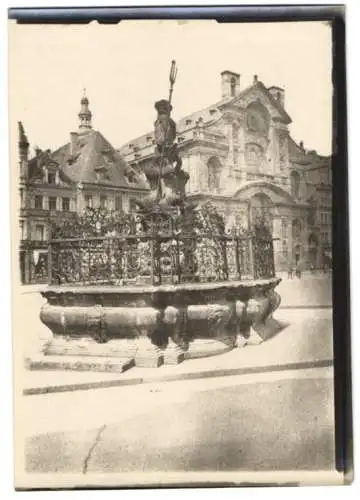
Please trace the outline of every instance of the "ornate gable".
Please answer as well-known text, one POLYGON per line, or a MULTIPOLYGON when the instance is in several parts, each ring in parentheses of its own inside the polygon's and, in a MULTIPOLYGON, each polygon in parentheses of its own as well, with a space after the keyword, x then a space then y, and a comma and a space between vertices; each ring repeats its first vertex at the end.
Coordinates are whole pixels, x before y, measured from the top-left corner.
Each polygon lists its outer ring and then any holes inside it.
POLYGON ((226 110, 231 110, 234 112, 243 112, 251 105, 256 105, 261 106, 267 110, 271 119, 282 122, 287 124, 291 123, 291 119, 289 116, 279 103, 275 100, 267 89, 260 81, 245 90, 233 99, 219 106, 222 111, 226 113, 226 110))

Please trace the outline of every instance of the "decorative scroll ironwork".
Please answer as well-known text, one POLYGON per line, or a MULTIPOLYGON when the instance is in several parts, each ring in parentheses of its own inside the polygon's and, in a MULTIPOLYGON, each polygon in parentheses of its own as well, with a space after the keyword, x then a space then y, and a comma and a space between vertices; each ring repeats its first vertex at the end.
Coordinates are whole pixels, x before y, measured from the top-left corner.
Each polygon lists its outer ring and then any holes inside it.
POLYGON ((86 214, 80 215, 78 219, 53 228, 55 237, 50 241, 49 282, 55 284, 111 284, 115 285, 130 284, 173 284, 189 282, 206 282, 236 280, 253 278, 257 279, 274 276, 274 262, 272 237, 266 225, 261 223, 255 224, 252 232, 247 232, 238 227, 226 231, 224 221, 212 206, 208 205, 198 209, 190 208, 183 211, 125 214, 91 210, 86 214))

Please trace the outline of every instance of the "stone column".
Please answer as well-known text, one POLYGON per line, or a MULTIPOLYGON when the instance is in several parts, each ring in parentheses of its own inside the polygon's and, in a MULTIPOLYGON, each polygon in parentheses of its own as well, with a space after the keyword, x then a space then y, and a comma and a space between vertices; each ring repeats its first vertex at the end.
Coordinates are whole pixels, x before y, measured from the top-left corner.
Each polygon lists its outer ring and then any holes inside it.
POLYGON ((227 126, 228 143, 229 147, 227 163, 228 168, 232 167, 234 163, 234 147, 233 140, 232 127, 232 123, 228 121, 227 126))
POLYGON ((240 168, 244 168, 245 166, 245 131, 244 129, 245 125, 244 121, 241 121, 240 124, 239 128, 238 143, 238 167, 240 168))
POLYGON ((271 162, 273 174, 275 175, 279 172, 280 168, 279 161, 280 161, 279 154, 279 149, 278 136, 276 124, 272 121, 270 128, 269 134, 270 142, 270 146, 272 162, 271 162))

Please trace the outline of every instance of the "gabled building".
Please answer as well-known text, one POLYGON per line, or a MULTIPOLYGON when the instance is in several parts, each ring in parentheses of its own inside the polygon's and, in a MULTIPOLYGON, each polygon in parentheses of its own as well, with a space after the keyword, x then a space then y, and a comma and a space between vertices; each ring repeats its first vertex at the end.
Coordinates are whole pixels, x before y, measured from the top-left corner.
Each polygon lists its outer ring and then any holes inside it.
MULTIPOLYGON (((219 102, 183 118, 177 124, 177 141, 184 168, 191 176, 187 186, 188 196, 199 203, 211 201, 224 216, 229 225, 237 224, 248 227, 256 215, 265 215, 272 230, 275 241, 275 261, 278 270, 284 270, 299 263, 305 268, 314 266, 318 268, 330 263, 331 255, 331 158, 319 155, 314 151, 306 151, 302 143, 298 144, 291 138, 289 131, 291 120, 285 108, 285 90, 275 86, 266 87, 255 75, 252 86, 241 88, 240 75, 225 70, 221 75, 222 98, 219 102)), ((154 149, 154 137, 152 131, 123 145, 119 151, 129 166, 140 169, 152 162, 154 149)))
POLYGON ((73 212, 80 212, 87 207, 101 207, 126 212, 132 209, 135 198, 140 197, 148 190, 146 182, 133 168, 127 165, 118 152, 105 138, 101 133, 92 128, 92 117, 88 99, 85 95, 81 100, 81 109, 79 113, 79 129, 70 133, 70 141, 55 151, 43 151, 35 146, 35 155, 29 159, 29 143, 23 125, 19 121, 20 191, 20 227, 21 231, 20 264, 22 282, 26 283, 46 281, 47 271, 47 242, 50 237, 49 231, 51 219, 65 218, 73 212))

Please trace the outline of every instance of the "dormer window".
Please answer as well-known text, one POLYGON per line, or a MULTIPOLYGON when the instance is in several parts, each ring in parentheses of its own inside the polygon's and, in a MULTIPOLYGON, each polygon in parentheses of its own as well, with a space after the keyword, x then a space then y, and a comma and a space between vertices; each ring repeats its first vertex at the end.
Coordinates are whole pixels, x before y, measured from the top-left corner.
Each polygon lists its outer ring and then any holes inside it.
POLYGON ((210 115, 212 115, 216 114, 217 110, 215 109, 211 109, 210 111, 210 115))
POLYGON ((49 172, 48 175, 48 184, 56 184, 56 174, 52 172, 49 172))
POLYGON ((136 177, 134 173, 132 172, 127 172, 126 175, 126 177, 129 183, 135 183, 136 179, 136 177))
POLYGON ((192 122, 192 120, 191 119, 187 119, 185 123, 186 123, 186 126, 190 126, 192 122))
POLYGON ((104 170, 100 170, 100 169, 96 171, 96 177, 97 181, 105 181, 109 179, 108 173, 104 170))

